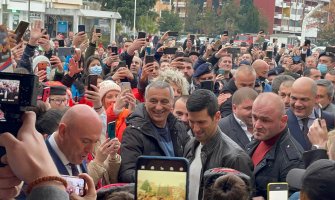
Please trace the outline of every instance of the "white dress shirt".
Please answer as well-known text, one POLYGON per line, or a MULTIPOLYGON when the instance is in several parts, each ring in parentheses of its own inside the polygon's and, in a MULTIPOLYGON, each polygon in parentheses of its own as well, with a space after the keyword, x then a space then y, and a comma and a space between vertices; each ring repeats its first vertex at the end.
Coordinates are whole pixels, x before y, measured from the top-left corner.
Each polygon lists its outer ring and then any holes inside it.
MULTIPOLYGON (((53 133, 49 138, 49 142, 51 146, 60 159, 67 170, 70 176, 71 175, 72 177, 72 171, 70 165, 69 167, 70 162, 69 161, 64 154, 60 149, 57 144, 55 140, 54 135, 56 133, 53 133)), ((78 169, 79 173, 83 173, 82 172, 80 165, 76 165, 77 169, 78 169)))

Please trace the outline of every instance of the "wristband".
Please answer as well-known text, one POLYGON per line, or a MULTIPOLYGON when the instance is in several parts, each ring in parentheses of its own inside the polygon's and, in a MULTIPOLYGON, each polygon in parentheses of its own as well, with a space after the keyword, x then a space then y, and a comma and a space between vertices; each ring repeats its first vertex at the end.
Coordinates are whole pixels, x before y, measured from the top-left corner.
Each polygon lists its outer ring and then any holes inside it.
POLYGON ((36 179, 28 185, 27 192, 28 195, 34 187, 39 184, 45 182, 53 181, 57 181, 63 184, 66 189, 67 187, 67 181, 65 179, 58 176, 48 176, 44 177, 41 177, 36 179))
POLYGON ((100 107, 96 108, 93 109, 96 110, 96 111, 102 109, 103 106, 101 105, 100 107))

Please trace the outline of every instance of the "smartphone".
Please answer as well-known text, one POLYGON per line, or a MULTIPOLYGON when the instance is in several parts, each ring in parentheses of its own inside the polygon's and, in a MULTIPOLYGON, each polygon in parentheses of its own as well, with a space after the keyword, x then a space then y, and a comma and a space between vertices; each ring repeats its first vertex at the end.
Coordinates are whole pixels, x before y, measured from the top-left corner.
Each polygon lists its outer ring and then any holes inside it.
POLYGON ((145 49, 146 53, 146 55, 150 55, 151 53, 151 47, 146 47, 146 51, 145 49))
POLYGON ((65 56, 65 57, 69 55, 73 55, 75 52, 74 53, 74 48, 70 47, 59 47, 58 50, 58 54, 59 58, 61 56, 65 56))
POLYGON ((65 179, 67 182, 67 186, 66 190, 68 194, 70 194, 74 193, 80 196, 84 196, 85 194, 85 180, 81 178, 74 176, 69 176, 61 175, 61 177, 65 179))
POLYGON ((18 44, 21 40, 25 32, 29 26, 30 23, 29 22, 21 21, 20 22, 18 26, 15 31, 16 36, 16 40, 18 44))
POLYGON ((112 48, 111 46, 112 52, 115 56, 116 55, 118 54, 118 47, 113 46, 112 48))
POLYGON ((194 43, 195 37, 196 36, 192 34, 191 33, 190 38, 192 42, 193 45, 194 43))
POLYGON ((145 62, 146 64, 151 63, 153 63, 155 60, 154 56, 150 55, 146 55, 145 58, 145 62))
POLYGON ((307 46, 311 44, 311 41, 309 40, 305 40, 304 45, 305 46, 307 46))
POLYGON ((101 29, 100 28, 96 28, 95 31, 95 33, 101 33, 101 29))
POLYGON ((213 48, 216 52, 222 44, 223 43, 219 40, 218 40, 213 44, 213 48))
POLYGON ((65 46, 64 43, 65 45, 64 41, 65 40, 58 40, 59 46, 60 47, 64 47, 65 46))
POLYGON ((89 74, 88 77, 87 86, 88 90, 93 91, 93 87, 92 89, 90 85, 94 85, 97 86, 97 83, 98 75, 93 74, 89 74))
POLYGON ((229 42, 230 44, 234 44, 234 40, 232 38, 229 42))
POLYGON ((146 38, 146 33, 144 32, 138 32, 138 39, 145 38, 146 38))
POLYGON ((202 89, 206 89, 212 91, 214 90, 214 81, 210 80, 204 80, 206 81, 201 81, 200 84, 200 88, 202 89))
POLYGON ((184 52, 177 51, 175 54, 175 58, 182 57, 186 56, 185 55, 184 52))
POLYGON ((184 158, 171 157, 147 156, 140 156, 137 161, 136 166, 135 196, 135 199, 143 199, 149 196, 151 200, 152 199, 179 199, 188 200, 188 170, 189 166, 188 161, 184 158))
POLYGON ((268 46, 268 42, 263 42, 262 51, 266 51, 268 46))
POLYGON ((48 65, 47 63, 38 63, 37 68, 38 66, 38 71, 45 70, 46 70, 46 69, 48 65))
POLYGON ((168 36, 178 37, 179 35, 179 33, 174 31, 169 31, 168 34, 168 36))
POLYGON ((46 102, 50 95, 50 87, 45 87, 44 89, 43 87, 42 101, 45 102, 46 102))
POLYGON ((115 130, 116 126, 115 125, 115 121, 111 121, 113 122, 109 122, 107 128, 108 137, 111 139, 115 138, 116 137, 115 130))
POLYGON ((259 48, 259 43, 255 43, 254 42, 253 47, 259 48))
POLYGON ((175 54, 177 50, 177 48, 165 48, 163 51, 164 54, 175 54))
POLYGON ((236 55, 240 53, 240 48, 234 47, 230 48, 228 48, 227 51, 228 53, 236 55))
POLYGON ((118 68, 122 68, 123 67, 127 68, 127 65, 125 61, 120 61, 117 67, 118 68))
POLYGON ((272 59, 273 56, 273 52, 271 51, 266 51, 266 57, 272 59))
POLYGON ((225 74, 225 70, 223 69, 218 69, 217 72, 218 76, 220 73, 220 75, 224 75, 225 74))
POLYGON ((285 43, 282 43, 281 46, 281 48, 285 48, 286 44, 285 46, 285 43))
POLYGON ((268 200, 288 200, 288 183, 269 183, 267 187, 268 193, 268 200))
POLYGON ((78 25, 78 32, 85 32, 85 25, 78 25))
POLYGON ((130 82, 120 82, 121 91, 127 90, 131 91, 131 86, 130 82))

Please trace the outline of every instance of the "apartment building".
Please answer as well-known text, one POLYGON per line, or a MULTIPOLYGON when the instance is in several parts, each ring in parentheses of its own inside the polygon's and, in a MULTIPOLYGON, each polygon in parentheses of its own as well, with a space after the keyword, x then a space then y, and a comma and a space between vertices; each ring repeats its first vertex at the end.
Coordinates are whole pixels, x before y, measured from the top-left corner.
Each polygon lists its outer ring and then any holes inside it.
MULTIPOLYGON (((301 35, 302 29, 302 23, 306 15, 316 7, 320 3, 329 3, 329 0, 253 0, 254 4, 265 18, 268 22, 268 30, 269 34, 290 34, 301 35)), ((309 24, 305 30, 307 34, 306 37, 315 38, 317 37, 317 25, 314 20, 309 20, 309 24)))
POLYGON ((104 34, 108 34, 110 37, 110 41, 115 41, 115 34, 116 20, 121 18, 120 14, 116 12, 101 11, 99 4, 85 0, 28 0, 0 0, 0 24, 6 24, 11 29, 15 29, 21 20, 31 22, 35 19, 40 19, 44 21, 44 25, 51 37, 55 37, 59 33, 68 34, 69 31, 78 32, 78 24, 86 24, 86 31, 95 25, 99 26, 102 30, 104 34))

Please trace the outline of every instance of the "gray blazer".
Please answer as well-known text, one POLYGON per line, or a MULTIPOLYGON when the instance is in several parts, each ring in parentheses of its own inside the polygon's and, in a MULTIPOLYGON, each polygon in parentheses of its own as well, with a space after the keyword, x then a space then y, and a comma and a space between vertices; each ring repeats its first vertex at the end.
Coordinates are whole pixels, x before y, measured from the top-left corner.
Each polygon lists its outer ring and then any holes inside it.
POLYGON ((65 190, 61 190, 58 188, 54 186, 42 186, 34 188, 28 197, 27 200, 43 200, 47 199, 50 200, 69 200, 69 195, 65 190))

